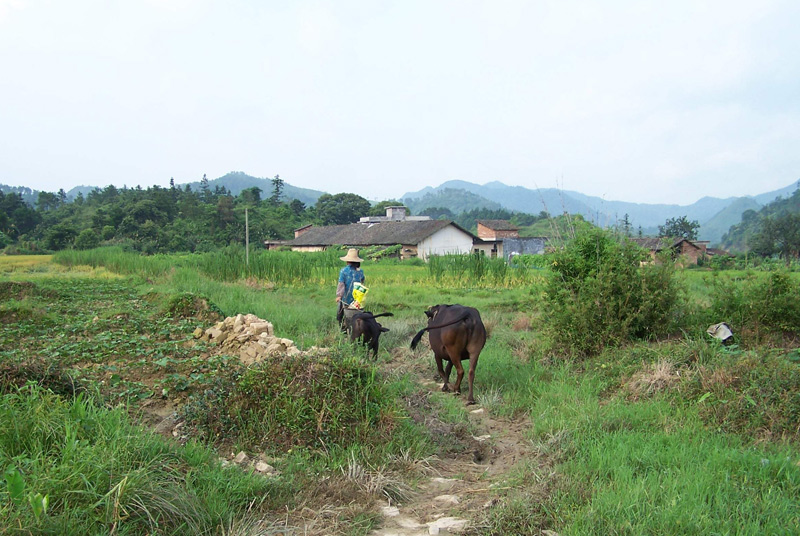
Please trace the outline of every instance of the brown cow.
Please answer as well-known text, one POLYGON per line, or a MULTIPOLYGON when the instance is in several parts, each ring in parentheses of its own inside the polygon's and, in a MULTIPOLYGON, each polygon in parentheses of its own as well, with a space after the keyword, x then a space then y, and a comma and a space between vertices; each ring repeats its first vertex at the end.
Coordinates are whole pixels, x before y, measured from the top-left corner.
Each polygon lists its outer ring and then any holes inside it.
POLYGON ((379 340, 381 333, 388 332, 389 329, 381 326, 374 318, 385 316, 393 316, 393 313, 388 312, 375 315, 369 311, 357 313, 351 318, 350 335, 351 341, 355 342, 356 340, 360 339, 373 353, 373 358, 377 358, 379 340))
POLYGON ((449 376, 454 365, 457 371, 457 378, 453 390, 460 395, 460 387, 465 372, 460 361, 469 359, 469 373, 468 377, 469 391, 467 403, 474 404, 473 391, 474 376, 478 358, 487 338, 486 330, 477 309, 456 304, 454 305, 436 305, 424 312, 429 317, 428 326, 416 334, 411 343, 411 349, 416 348, 425 331, 429 331, 429 341, 435 357, 438 371, 444 382, 442 391, 449 392, 449 376), (443 369, 443 360, 449 361, 445 369, 443 369))

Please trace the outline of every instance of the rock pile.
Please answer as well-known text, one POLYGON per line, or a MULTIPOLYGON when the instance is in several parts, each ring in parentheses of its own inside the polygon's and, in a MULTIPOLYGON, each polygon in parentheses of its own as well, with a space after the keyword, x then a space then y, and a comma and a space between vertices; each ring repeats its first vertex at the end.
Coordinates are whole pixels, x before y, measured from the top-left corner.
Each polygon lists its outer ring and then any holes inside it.
POLYGON ((301 353, 292 340, 275 337, 272 323, 251 314, 244 315, 240 314, 233 317, 228 317, 214 326, 206 329, 199 327, 192 333, 196 339, 212 342, 220 345, 221 349, 240 356, 240 358, 246 366, 260 361, 271 355, 277 354, 296 355, 301 353))

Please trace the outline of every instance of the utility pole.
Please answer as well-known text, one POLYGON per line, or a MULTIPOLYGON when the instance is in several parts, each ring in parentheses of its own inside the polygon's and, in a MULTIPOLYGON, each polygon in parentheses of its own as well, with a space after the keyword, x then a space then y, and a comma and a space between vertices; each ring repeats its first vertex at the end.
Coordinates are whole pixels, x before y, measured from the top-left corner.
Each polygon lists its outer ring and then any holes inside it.
POLYGON ((249 209, 245 208, 245 212, 246 242, 246 267, 250 268, 249 267, 249 227, 248 214, 248 210, 249 209))

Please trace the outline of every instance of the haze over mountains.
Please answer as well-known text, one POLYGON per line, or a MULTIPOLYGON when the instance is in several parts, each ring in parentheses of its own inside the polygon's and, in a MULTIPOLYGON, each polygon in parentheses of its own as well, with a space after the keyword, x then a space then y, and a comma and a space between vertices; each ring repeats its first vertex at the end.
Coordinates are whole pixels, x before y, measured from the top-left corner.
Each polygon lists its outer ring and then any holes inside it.
POLYGON ((608 200, 571 191, 548 188, 532 189, 516 186, 509 186, 497 181, 481 185, 463 181, 453 180, 444 183, 437 187, 427 187, 416 192, 406 193, 402 199, 414 213, 432 207, 464 206, 466 197, 471 208, 504 208, 509 210, 537 214, 542 211, 555 215, 565 212, 582 215, 588 220, 600 226, 610 226, 623 219, 626 214, 634 229, 642 228, 642 232, 647 235, 657 235, 659 225, 664 225, 667 219, 685 216, 700 223, 699 239, 717 243, 729 228, 740 221, 742 212, 750 209, 757 210, 778 197, 791 195, 797 187, 797 182, 780 189, 750 197, 704 197, 693 203, 685 205, 669 204, 645 204, 608 200))
MULTIPOLYGON (((797 181, 783 188, 754 196, 721 198, 708 196, 688 205, 637 203, 609 200, 572 191, 550 188, 530 189, 518 186, 509 186, 497 181, 481 185, 465 181, 451 180, 434 187, 427 187, 415 192, 407 192, 399 199, 415 213, 433 207, 446 208, 455 214, 478 208, 500 209, 535 214, 545 211, 555 216, 564 212, 581 215, 598 226, 610 226, 622 220, 626 214, 634 230, 641 228, 644 235, 657 235, 659 225, 664 225, 667 219, 685 216, 700 223, 699 238, 716 244, 731 226, 740 222, 742 214, 747 210, 757 210, 780 196, 788 197, 798 188, 797 181)), ((238 171, 207 181, 210 188, 224 187, 236 197, 245 188, 257 187, 262 190, 262 198, 270 197, 273 188, 271 179, 254 177, 238 171)), ((311 206, 326 192, 296 187, 284 182, 283 197, 287 199, 297 199, 311 206)), ((3 191, 25 190, 25 201, 35 202, 36 191, 25 188, 2 187, 3 191)), ((66 193, 71 200, 80 192, 85 196, 95 187, 79 186, 66 193)), ((194 190, 200 190, 200 181, 175 185, 182 188, 188 184, 194 190)))

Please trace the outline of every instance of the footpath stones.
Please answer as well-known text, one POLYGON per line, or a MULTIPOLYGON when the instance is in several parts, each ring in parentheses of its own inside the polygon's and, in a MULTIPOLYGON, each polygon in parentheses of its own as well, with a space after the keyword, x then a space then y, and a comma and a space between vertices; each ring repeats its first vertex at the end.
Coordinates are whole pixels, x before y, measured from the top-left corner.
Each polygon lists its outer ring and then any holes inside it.
POLYGON ((301 353, 292 340, 284 338, 274 337, 273 324, 252 314, 244 315, 240 314, 233 317, 228 317, 215 325, 206 329, 198 328, 193 332, 193 336, 197 339, 218 344, 222 350, 238 355, 245 365, 250 365, 261 361, 270 355, 285 354, 290 356, 297 355, 301 353))

